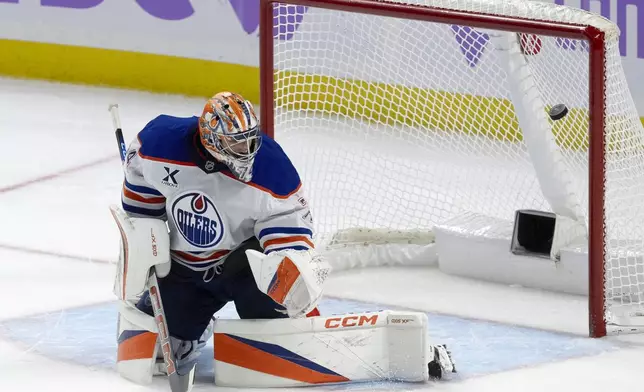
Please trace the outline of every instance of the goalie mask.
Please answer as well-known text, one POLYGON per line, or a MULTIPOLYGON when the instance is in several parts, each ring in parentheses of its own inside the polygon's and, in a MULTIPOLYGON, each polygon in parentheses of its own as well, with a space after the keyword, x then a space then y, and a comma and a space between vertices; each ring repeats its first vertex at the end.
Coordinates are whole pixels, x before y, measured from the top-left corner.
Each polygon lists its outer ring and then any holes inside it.
POLYGON ((251 181, 252 176, 252 168, 255 157, 261 145, 261 133, 259 129, 258 121, 251 103, 238 94, 227 92, 220 92, 207 101, 199 122, 199 130, 202 143, 207 150, 219 161, 225 163, 237 178, 245 182, 251 181))

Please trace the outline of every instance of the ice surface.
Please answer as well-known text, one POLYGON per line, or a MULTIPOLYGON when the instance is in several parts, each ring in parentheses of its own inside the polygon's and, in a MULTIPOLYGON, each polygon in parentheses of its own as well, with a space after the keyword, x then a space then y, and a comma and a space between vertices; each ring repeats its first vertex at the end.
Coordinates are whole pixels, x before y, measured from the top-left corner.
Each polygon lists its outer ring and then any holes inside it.
MULTIPOLYGON (((608 341, 598 341, 581 337, 483 321, 478 321, 443 315, 429 314, 429 332, 434 341, 447 344, 459 366, 458 380, 529 366, 616 350, 618 346, 608 341)), ((95 305, 52 312, 4 322, 4 336, 50 358, 58 358, 92 368, 115 368, 116 343, 114 339, 116 321, 117 303, 95 305)), ((378 311, 386 308, 381 305, 338 299, 325 299, 320 304, 320 311, 324 314, 338 314, 352 312, 378 311)), ((203 379, 212 378, 212 345, 203 351, 199 366, 199 374, 203 379)), ((219 311, 218 318, 237 318, 233 304, 219 311)))
MULTIPOLYGON (((113 262, 117 255, 118 235, 106 206, 118 202, 121 183, 120 166, 107 108, 108 103, 119 102, 127 140, 145 123, 161 112, 185 117, 199 112, 203 101, 199 99, 7 79, 0 80, 0 288, 0 391, 138 391, 169 390, 163 377, 148 386, 138 386, 122 379, 114 372, 115 320, 112 286, 113 262)), ((593 340, 586 338, 586 298, 557 295, 514 287, 505 287, 446 276, 428 269, 379 268, 344 272, 331 277, 327 289, 329 296, 321 306, 324 312, 341 312, 388 307, 414 309, 429 312, 431 336, 452 346, 461 372, 455 381, 424 384, 367 384, 315 388, 319 390, 388 390, 475 391, 571 391, 640 390, 644 382, 641 364, 644 354, 641 338, 593 340)), ((211 390, 208 368, 210 357, 205 351, 196 390, 211 390)))

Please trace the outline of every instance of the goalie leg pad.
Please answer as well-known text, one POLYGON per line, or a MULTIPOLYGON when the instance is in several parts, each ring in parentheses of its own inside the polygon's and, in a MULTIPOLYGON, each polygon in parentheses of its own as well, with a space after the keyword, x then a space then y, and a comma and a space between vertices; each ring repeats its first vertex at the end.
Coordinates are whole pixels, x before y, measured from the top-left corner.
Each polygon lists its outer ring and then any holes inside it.
POLYGON ((270 320, 218 320, 215 324, 214 344, 215 360, 214 364, 215 382, 218 386, 243 387, 284 387, 364 381, 389 380, 420 382, 429 380, 428 362, 434 359, 434 351, 427 341, 427 317, 424 313, 383 311, 375 313, 349 314, 337 316, 270 320))
MULTIPOLYGON (((147 296, 144 296, 137 305, 126 302, 121 302, 119 312, 118 335, 117 370, 122 377, 139 384, 147 384, 151 382, 153 375, 167 375, 167 370, 163 360, 163 354, 160 348, 156 323, 153 316, 147 313, 148 310, 145 305, 147 296)), ((199 352, 206 344, 213 333, 215 320, 211 320, 204 332, 197 340, 188 341, 170 337, 173 351, 177 357, 175 361, 179 375, 189 371, 199 356, 199 352)))
POLYGON ((117 329, 118 333, 117 366, 117 372, 123 377, 138 384, 149 384, 152 380, 153 375, 156 373, 156 363, 158 348, 158 335, 155 323, 153 317, 142 312, 127 302, 121 302, 119 312, 117 329))

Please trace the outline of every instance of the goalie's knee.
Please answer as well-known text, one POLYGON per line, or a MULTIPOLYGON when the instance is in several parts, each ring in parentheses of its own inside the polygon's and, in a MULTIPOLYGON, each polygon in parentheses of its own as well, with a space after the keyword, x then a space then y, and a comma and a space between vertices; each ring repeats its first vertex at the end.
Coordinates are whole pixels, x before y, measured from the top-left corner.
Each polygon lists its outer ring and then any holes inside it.
POLYGON ((125 378, 139 384, 146 384, 151 382, 153 375, 158 373, 156 364, 158 347, 157 342, 158 335, 155 323, 153 317, 142 312, 128 302, 121 302, 119 310, 118 329, 117 370, 120 375, 125 378))

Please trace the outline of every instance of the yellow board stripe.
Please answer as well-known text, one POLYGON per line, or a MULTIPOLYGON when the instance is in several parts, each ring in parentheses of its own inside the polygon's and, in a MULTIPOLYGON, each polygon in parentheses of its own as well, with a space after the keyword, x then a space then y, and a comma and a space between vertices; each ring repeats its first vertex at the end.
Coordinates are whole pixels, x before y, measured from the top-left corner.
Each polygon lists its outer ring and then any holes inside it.
MULTIPOLYGON (((252 102, 259 102, 259 71, 257 67, 172 56, 65 45, 0 39, 0 74, 14 77, 142 90, 152 92, 208 97, 219 91, 235 91, 252 102)), ((508 100, 381 83, 288 72, 276 72, 276 107, 298 110, 305 110, 357 117, 371 122, 412 126, 427 129, 464 132, 509 141, 520 141, 521 137, 511 104, 508 100)), ((587 113, 573 108, 565 120, 555 123, 555 134, 559 143, 575 149, 587 146, 586 136, 578 132, 560 132, 556 129, 584 129, 587 119, 587 113)))
POLYGON ((317 75, 309 75, 283 71, 275 73, 276 107, 288 110, 305 110, 337 115, 356 117, 369 122, 391 125, 402 125, 434 130, 454 131, 458 130, 466 133, 490 136, 505 140, 520 141, 519 127, 510 101, 501 99, 454 93, 376 82, 372 82, 317 75), (499 129, 508 130, 503 134, 498 134, 499 129))
MULTIPOLYGON (((442 91, 399 85, 285 71, 278 71, 274 73, 275 89, 275 105, 282 110, 301 110, 330 115, 337 115, 360 119, 368 122, 398 126, 407 126, 430 131, 460 132, 510 142, 517 142, 523 139, 511 100, 442 91)), ((564 119, 551 122, 556 142, 563 148, 575 150, 588 149, 588 110, 572 108, 564 119)), ((620 126, 629 120, 614 118, 610 122, 620 126)), ((618 141, 609 141, 609 146, 619 148, 618 141)), ((610 132, 624 138, 628 135, 610 132)), ((644 126, 644 117, 641 121, 644 126)))
POLYGON ((255 67, 179 57, 133 52, 64 45, 0 39, 0 74, 21 78, 38 79, 141 90, 153 92, 209 97, 220 91, 229 90, 237 92, 252 102, 259 102, 259 69, 255 67))

